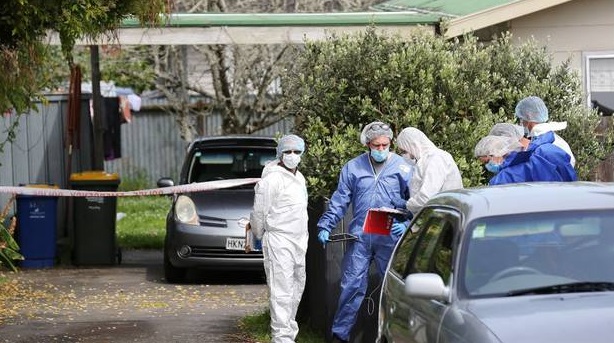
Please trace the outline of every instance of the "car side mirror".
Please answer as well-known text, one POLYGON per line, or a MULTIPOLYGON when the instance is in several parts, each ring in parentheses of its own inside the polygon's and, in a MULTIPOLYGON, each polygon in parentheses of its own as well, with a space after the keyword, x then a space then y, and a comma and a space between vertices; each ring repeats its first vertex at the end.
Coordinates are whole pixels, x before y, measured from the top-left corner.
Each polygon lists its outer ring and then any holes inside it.
POLYGON ((162 178, 161 178, 157 181, 157 185, 159 188, 168 187, 174 186, 174 182, 172 178, 164 177, 162 178))
POLYGON ((415 273, 407 276, 405 280, 405 294, 412 297, 428 299, 433 299, 441 301, 448 301, 450 292, 449 288, 444 283, 442 278, 438 274, 432 273, 415 273))

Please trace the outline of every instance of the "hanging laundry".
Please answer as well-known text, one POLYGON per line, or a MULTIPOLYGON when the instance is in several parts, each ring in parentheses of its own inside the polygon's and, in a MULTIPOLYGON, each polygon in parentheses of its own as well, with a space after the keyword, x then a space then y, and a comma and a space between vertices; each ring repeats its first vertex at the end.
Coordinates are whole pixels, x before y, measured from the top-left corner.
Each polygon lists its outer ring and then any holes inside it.
POLYGON ((103 97, 103 116, 104 132, 103 136, 104 148, 104 158, 106 161, 121 158, 121 119, 123 116, 120 110, 120 101, 118 97, 103 97))

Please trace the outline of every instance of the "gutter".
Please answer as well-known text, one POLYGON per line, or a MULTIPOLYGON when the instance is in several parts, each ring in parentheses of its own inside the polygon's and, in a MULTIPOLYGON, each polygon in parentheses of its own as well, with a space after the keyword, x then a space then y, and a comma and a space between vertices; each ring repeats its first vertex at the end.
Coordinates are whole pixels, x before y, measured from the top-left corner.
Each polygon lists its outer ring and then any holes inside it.
MULTIPOLYGON (((162 17, 162 27, 209 27, 216 26, 259 27, 264 26, 268 27, 275 26, 334 26, 379 25, 383 26, 402 25, 433 24, 439 20, 439 16, 422 11, 423 13, 407 11, 399 12, 351 12, 329 13, 213 13, 185 13, 166 15, 162 17)), ((122 21, 120 28, 143 28, 137 18, 127 18, 122 21)))

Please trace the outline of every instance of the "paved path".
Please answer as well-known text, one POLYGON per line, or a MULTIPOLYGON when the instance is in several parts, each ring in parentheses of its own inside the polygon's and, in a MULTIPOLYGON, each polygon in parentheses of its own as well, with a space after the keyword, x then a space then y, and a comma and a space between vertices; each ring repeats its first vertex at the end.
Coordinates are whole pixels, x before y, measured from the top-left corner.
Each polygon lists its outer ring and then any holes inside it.
POLYGON ((160 251, 123 251, 123 263, 118 266, 81 268, 67 267, 23 270, 19 274, 10 276, 13 281, 4 287, 12 287, 18 296, 10 298, 0 298, 0 342, 177 342, 246 342, 237 329, 238 320, 245 315, 258 313, 265 309, 267 296, 265 281, 262 275, 245 273, 193 273, 188 284, 176 285, 164 283, 162 271, 162 255, 160 251))

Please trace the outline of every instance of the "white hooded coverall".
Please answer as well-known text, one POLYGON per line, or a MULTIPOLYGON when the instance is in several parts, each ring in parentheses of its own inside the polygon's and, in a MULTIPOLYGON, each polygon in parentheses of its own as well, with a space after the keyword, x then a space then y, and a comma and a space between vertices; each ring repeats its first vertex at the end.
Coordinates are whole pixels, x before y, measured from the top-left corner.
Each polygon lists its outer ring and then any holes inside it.
POLYGON ((547 122, 545 123, 539 123, 534 126, 531 131, 531 136, 538 136, 549 131, 553 131, 555 139, 553 143, 556 147, 557 146, 566 152, 570 157, 570 163, 573 168, 576 161, 574 156, 568 143, 554 131, 564 130, 567 126, 567 122, 547 122))
POLYGON ((294 342, 298 331, 298 325, 295 318, 305 285, 306 276, 305 265, 305 259, 308 242, 307 192, 305 179, 298 169, 295 174, 279 165, 279 159, 266 164, 262 174, 262 178, 255 187, 254 207, 250 217, 250 225, 256 237, 262 239, 262 247, 267 284, 269 289, 272 342, 277 343, 283 343, 294 342))
POLYGON ((413 127, 408 127, 401 131, 397 139, 397 143, 398 147, 406 151, 404 158, 415 160, 416 166, 410 185, 410 198, 407 202, 407 208, 415 215, 433 195, 442 191, 463 188, 462 179, 460 172, 452 156, 447 152, 441 149, 437 148, 433 142, 427 138, 423 132, 413 127))

